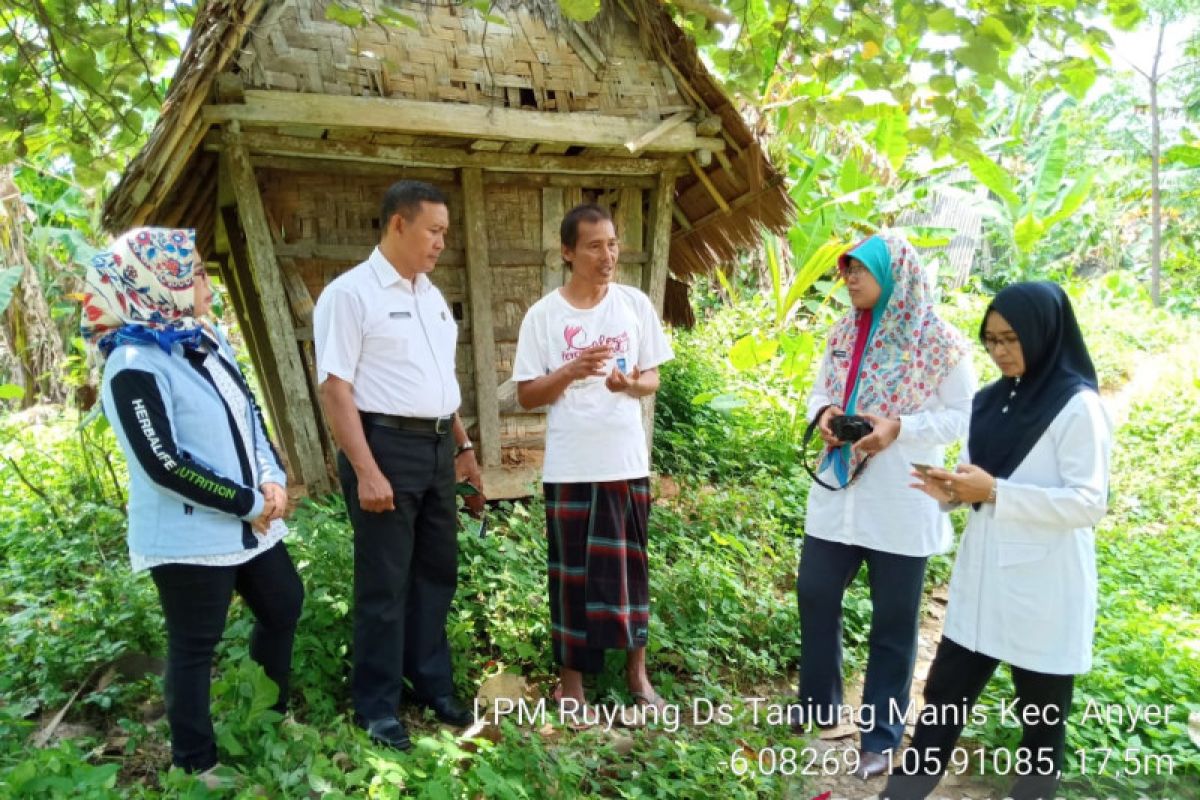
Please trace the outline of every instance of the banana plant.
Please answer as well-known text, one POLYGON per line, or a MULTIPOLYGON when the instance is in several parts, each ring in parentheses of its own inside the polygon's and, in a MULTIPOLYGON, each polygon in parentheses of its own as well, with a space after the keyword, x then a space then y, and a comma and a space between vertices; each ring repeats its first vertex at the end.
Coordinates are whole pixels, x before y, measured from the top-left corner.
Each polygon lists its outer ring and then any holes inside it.
POLYGON ((1022 179, 1016 180, 1011 173, 981 150, 964 153, 964 159, 974 176, 999 199, 998 203, 986 203, 988 214, 1008 235, 1023 266, 1027 264, 1039 244, 1053 228, 1075 214, 1088 198, 1099 168, 1091 167, 1073 177, 1067 175, 1069 137, 1068 126, 1062 120, 1055 120, 1031 172, 1022 179))

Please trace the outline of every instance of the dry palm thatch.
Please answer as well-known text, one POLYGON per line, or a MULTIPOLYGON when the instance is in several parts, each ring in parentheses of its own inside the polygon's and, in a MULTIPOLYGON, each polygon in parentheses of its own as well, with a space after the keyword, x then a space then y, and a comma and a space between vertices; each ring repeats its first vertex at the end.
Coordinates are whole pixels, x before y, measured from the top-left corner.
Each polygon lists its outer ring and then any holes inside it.
MULTIPOLYGON (((146 223, 191 225, 198 229, 201 246, 210 249, 215 221, 216 160, 200 146, 210 128, 200 110, 222 92, 222 76, 236 75, 248 85, 345 95, 412 96, 425 99, 565 111, 588 110, 661 121, 685 108, 696 118, 719 124, 726 151, 706 165, 686 158, 676 185, 675 220, 671 236, 670 270, 678 277, 709 270, 758 245, 762 229, 783 232, 795 212, 783 182, 739 112, 701 62, 695 46, 659 0, 605 0, 599 17, 584 25, 565 18, 556 0, 498 0, 491 13, 504 17, 508 26, 481 21, 476 13, 457 4, 409 1, 390 4, 421 24, 418 32, 371 23, 355 30, 326 20, 327 0, 210 0, 199 14, 154 132, 105 204, 104 222, 111 231, 146 223), (388 59, 373 53, 403 40, 401 52, 429 58, 423 72, 413 69, 414 58, 388 59), (483 69, 465 68, 447 78, 447 70, 477 61, 482 50, 483 69), (633 29, 643 52, 637 55, 627 48, 633 29), (277 46, 272 64, 262 54, 277 46)), ((361 3, 368 13, 379 8, 373 0, 361 3)))

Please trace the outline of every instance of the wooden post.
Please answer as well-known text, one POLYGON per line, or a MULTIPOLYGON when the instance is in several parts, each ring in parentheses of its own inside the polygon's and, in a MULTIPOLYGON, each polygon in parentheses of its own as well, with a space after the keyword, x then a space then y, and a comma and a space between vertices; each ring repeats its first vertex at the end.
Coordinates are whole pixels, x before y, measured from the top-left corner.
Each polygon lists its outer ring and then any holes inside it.
POLYGON ((244 236, 237 218, 236 208, 231 206, 220 209, 230 248, 229 267, 225 279, 242 333, 256 367, 267 412, 274 424, 276 434, 288 457, 288 465, 292 472, 296 471, 294 434, 286 412, 287 398, 282 389, 277 366, 271 357, 262 315, 257 312, 244 236))
POLYGON ((228 159, 230 179, 237 203, 238 216, 246 239, 246 248, 254 285, 261 303, 266 328, 268 357, 273 359, 279 370, 280 382, 287 399, 284 412, 294 436, 293 468, 298 471, 310 494, 323 494, 332 488, 323 457, 317 426, 316 409, 309 390, 297 342, 296 333, 262 200, 247 150, 241 138, 240 126, 231 122, 224 133, 224 150, 228 159))
MULTIPOLYGON (((643 207, 643 192, 636 188, 622 188, 619 194, 614 221, 621 244, 621 253, 626 254, 645 253, 643 207)), ((621 282, 638 287, 642 287, 647 268, 644 262, 638 265, 626 264, 621 267, 621 282)))
MULTIPOLYGON (((649 244, 649 262, 643 266, 643 289, 649 297, 660 319, 663 313, 666 281, 668 276, 669 256, 675 192, 675 176, 669 172, 663 172, 658 177, 658 184, 651 194, 649 244)), ((655 402, 653 396, 644 400, 642 405, 643 421, 647 439, 647 448, 651 446, 653 435, 655 402)))
POLYGON ((226 157, 222 156, 219 163, 217 201, 219 208, 215 224, 218 229, 216 239, 217 247, 229 256, 223 275, 240 328, 256 369, 265 409, 273 425, 276 438, 286 452, 290 472, 298 474, 293 464, 295 456, 294 436, 285 412, 286 398, 280 382, 277 365, 270 357, 262 315, 257 312, 245 239, 238 218, 226 157))
POLYGON ((564 282, 564 270, 559 231, 564 212, 564 189, 547 187, 542 190, 542 246, 543 254, 542 291, 544 295, 562 286, 564 282))
POLYGON ((665 172, 659 175, 657 187, 653 190, 651 200, 651 225, 649 247, 649 263, 643 274, 643 289, 650 298, 658 314, 662 316, 669 262, 669 256, 675 189, 675 178, 671 173, 665 172))
POLYGON ((474 166, 461 170, 461 184, 464 203, 463 213, 465 232, 468 293, 474 366, 481 466, 495 466, 501 463, 500 423, 495 347, 493 339, 492 284, 488 250, 487 222, 482 170, 474 166))

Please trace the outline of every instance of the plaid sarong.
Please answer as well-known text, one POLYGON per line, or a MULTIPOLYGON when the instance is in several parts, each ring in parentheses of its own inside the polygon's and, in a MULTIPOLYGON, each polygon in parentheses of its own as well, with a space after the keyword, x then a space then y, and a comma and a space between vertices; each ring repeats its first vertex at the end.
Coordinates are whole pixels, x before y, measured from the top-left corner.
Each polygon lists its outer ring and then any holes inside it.
POLYGON ((649 620, 649 593, 647 559, 647 525, 650 503, 649 478, 589 483, 544 483, 548 544, 548 580, 554 657, 561 666, 593 674, 603 669, 605 649, 634 649, 646 646, 649 620))

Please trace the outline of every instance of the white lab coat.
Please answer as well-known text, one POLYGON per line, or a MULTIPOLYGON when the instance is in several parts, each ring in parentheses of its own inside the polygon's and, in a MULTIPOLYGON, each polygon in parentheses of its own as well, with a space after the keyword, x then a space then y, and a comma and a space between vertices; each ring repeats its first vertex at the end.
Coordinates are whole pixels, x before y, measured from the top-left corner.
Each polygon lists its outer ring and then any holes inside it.
MULTIPOLYGON (((805 534, 819 539, 901 555, 923 557, 948 550, 952 543, 952 527, 934 500, 912 487, 912 463, 944 464, 944 446, 964 437, 968 428, 971 405, 976 386, 974 371, 966 356, 946 375, 935 394, 915 413, 901 416, 901 429, 897 440, 872 458, 859 477, 848 489, 834 492, 813 483, 808 494, 805 534)), ((808 403, 808 419, 812 419, 821 406, 842 402, 825 396, 823 365, 814 382, 816 389, 808 403)), ((819 474, 830 486, 838 484, 831 467, 819 474)))
POLYGON ((997 501, 971 512, 952 573, 944 635, 964 647, 1026 669, 1049 674, 1081 674, 1090 668, 1097 588, 1093 527, 1106 513, 1112 426, 1098 395, 1085 390, 1072 397, 1009 478, 997 481, 997 501))

